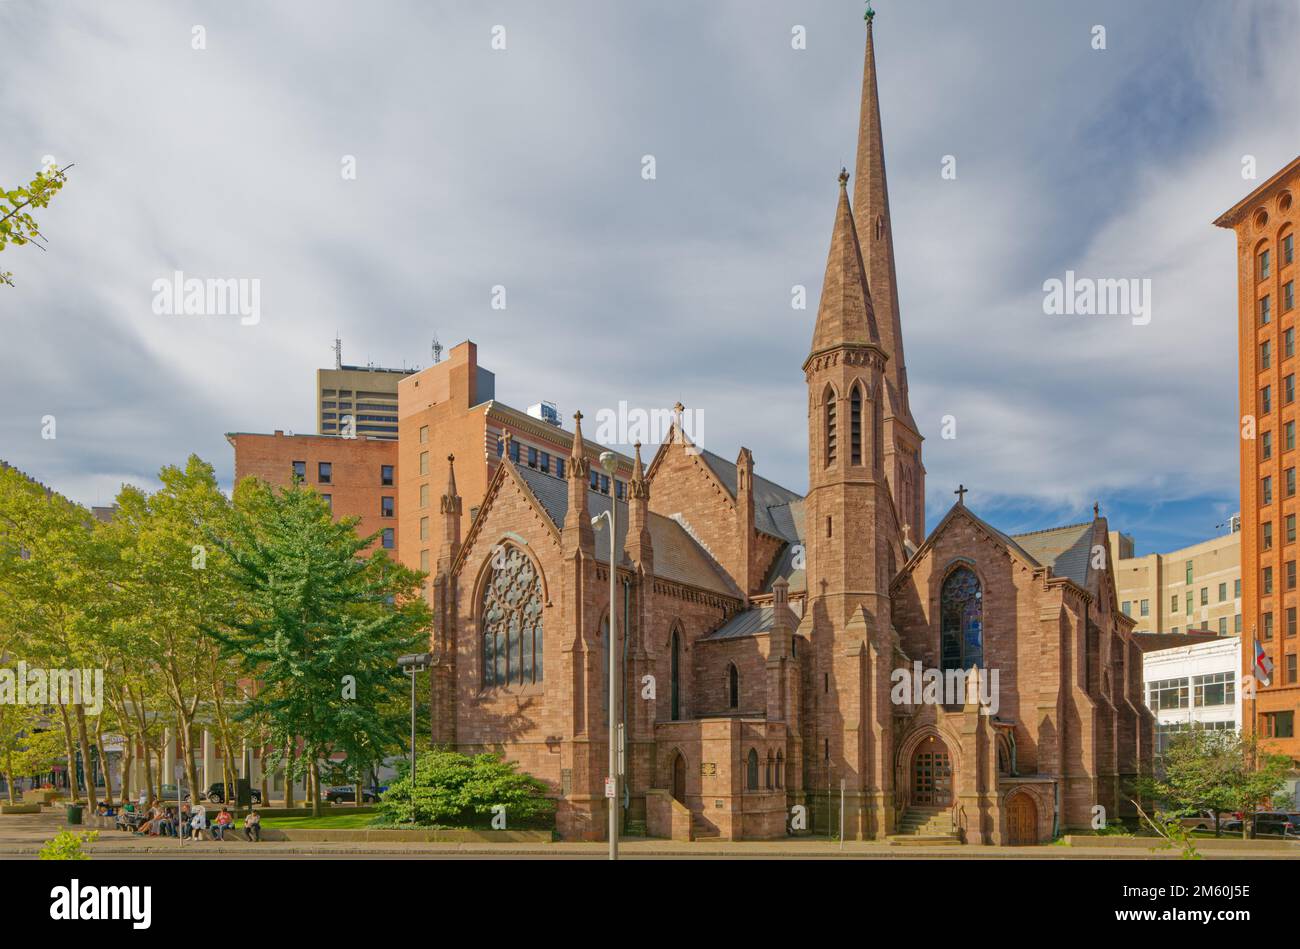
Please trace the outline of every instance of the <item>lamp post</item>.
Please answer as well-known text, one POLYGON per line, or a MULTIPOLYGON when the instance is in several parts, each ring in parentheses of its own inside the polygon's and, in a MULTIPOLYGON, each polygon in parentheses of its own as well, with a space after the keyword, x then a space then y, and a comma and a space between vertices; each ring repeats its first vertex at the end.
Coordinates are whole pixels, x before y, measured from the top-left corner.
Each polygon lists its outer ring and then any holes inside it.
POLYGON ((416 674, 426 669, 431 663, 431 653, 425 652, 417 654, 409 654, 399 657, 398 664, 410 677, 411 683, 410 728, 410 769, 409 778, 412 814, 411 818, 413 825, 416 821, 415 804, 416 762, 416 701, 415 696, 416 674))
MULTIPOLYGON (((609 510, 591 519, 593 527, 599 530, 602 519, 609 518, 609 639, 607 651, 609 687, 608 730, 608 772, 605 795, 608 802, 608 824, 609 860, 618 860, 618 814, 617 809, 619 769, 618 727, 619 717, 617 713, 621 703, 621 683, 616 660, 617 623, 616 616, 616 501, 617 489, 611 485, 609 510)), ((617 466, 617 458, 613 452, 605 451, 599 457, 602 469, 613 479, 617 466)))

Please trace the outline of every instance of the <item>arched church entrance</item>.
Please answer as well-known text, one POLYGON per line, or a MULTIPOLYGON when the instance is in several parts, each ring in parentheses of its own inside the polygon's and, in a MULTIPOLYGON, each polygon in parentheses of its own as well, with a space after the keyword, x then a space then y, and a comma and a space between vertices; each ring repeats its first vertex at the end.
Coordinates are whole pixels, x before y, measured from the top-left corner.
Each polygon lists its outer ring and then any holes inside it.
POLYGON ((933 738, 922 743, 913 754, 912 767, 911 805, 922 807, 948 807, 952 805, 952 767, 951 758, 945 744, 939 739, 933 738))
POLYGON ((1034 844, 1038 842, 1037 822, 1037 809, 1031 796, 1022 790, 1009 797, 1005 810, 1007 829, 1007 841, 1009 845, 1016 846, 1034 844))
POLYGON ((672 796, 680 803, 685 804, 686 790, 686 765, 684 756, 679 751, 675 757, 673 765, 672 796))

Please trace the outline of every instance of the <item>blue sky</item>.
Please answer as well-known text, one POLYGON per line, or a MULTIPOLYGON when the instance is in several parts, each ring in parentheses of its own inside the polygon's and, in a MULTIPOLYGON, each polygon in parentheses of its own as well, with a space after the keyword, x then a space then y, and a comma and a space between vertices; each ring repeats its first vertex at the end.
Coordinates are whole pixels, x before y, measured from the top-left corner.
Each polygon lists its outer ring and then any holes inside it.
MULTIPOLYGON (((748 445, 761 474, 801 491, 807 484, 803 374, 842 164, 852 167, 862 60, 861 2, 470 3, 298 1, 0 3, 7 53, 0 65, 0 184, 27 177, 48 154, 78 167, 43 221, 51 249, 5 252, 18 287, 3 288, 0 456, 83 503, 107 503, 123 481, 149 485, 159 466, 196 452, 232 477, 227 431, 313 430, 314 369, 329 364, 336 329, 348 363, 427 364, 429 340, 475 339, 506 403, 556 400, 565 416, 618 405, 663 408, 678 400, 705 413, 705 444, 727 458, 748 445), (153 314, 152 281, 179 269, 192 276, 260 279, 261 323, 153 314), (809 309, 790 309, 793 285, 809 287, 809 309), (58 418, 58 439, 39 437, 45 414, 58 418), (493 286, 507 287, 507 309, 490 308, 493 286), (641 179, 643 155, 655 155, 657 178, 641 179), (344 155, 356 156, 356 180, 339 175, 344 155), (793 27, 806 27, 807 49, 791 49, 793 27), (506 49, 490 48, 496 25, 505 27, 506 49), (194 26, 203 27, 206 49, 192 48, 194 26)), ((1234 238, 1210 222, 1296 154, 1293 52, 1300 10, 1284 0, 1101 2, 879 0, 875 30, 912 408, 924 435, 931 526, 948 509, 959 481, 976 511, 1008 531, 1086 519, 1093 501, 1146 552, 1204 540, 1237 507, 1234 238), (1044 315, 1042 284, 1065 274, 1152 280, 1152 321, 1044 315), (1259 180, 1242 180, 1242 156, 1255 156, 1259 180), (944 415, 957 418, 957 438, 939 437, 944 415), (957 178, 940 178, 945 155, 956 157, 957 178), (1106 27, 1106 50, 1092 49, 1094 26, 1106 27)))

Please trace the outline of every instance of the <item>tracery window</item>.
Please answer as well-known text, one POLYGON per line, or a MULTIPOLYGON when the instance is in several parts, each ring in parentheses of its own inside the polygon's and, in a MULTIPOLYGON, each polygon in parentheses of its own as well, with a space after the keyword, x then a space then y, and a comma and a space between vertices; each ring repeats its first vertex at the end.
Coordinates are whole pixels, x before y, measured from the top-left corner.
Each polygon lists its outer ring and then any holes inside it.
POLYGON ((968 669, 972 666, 983 667, 982 591, 976 574, 967 567, 959 567, 945 579, 941 592, 941 666, 944 670, 958 668, 968 669))
POLYGON ((543 648, 542 587, 541 578, 531 560, 517 548, 507 546, 484 589, 480 623, 482 634, 482 683, 484 687, 537 684, 543 681, 543 648))
POLYGON ((747 761, 747 790, 759 790, 759 759, 756 749, 751 749, 748 754, 747 761))

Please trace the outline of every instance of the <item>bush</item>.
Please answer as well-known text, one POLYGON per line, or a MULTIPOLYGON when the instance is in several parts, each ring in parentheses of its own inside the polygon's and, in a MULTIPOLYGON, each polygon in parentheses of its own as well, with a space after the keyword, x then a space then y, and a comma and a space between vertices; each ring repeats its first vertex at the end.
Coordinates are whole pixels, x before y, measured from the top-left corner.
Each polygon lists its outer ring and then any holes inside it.
MULTIPOLYGON (((414 804, 414 823, 421 825, 491 828, 496 806, 505 806, 506 829, 548 827, 554 822, 555 802, 547 797, 548 785, 533 776, 518 772, 516 763, 503 761, 498 755, 485 753, 472 757, 449 751, 435 750, 419 754, 417 758, 414 804)), ((412 824, 411 782, 405 774, 392 783, 381 799, 379 823, 387 824, 412 824)))
POLYGON ((95 841, 98 837, 98 831, 78 832, 64 830, 60 832, 53 838, 45 843, 39 853, 39 860, 87 860, 91 857, 81 849, 83 844, 95 841))

